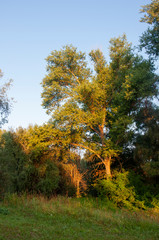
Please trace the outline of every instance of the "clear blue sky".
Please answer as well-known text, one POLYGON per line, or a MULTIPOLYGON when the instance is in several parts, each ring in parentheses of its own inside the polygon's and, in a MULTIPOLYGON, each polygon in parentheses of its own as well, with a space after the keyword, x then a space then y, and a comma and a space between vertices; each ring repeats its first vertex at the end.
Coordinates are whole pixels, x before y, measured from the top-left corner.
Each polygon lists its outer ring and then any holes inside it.
POLYGON ((40 83, 46 73, 46 63, 45 58, 49 55, 52 50, 59 49, 64 45, 68 44, 72 44, 81 50, 87 53, 92 49, 99 48, 104 51, 106 58, 108 54, 109 39, 126 33, 128 39, 134 46, 138 44, 139 37, 147 27, 147 24, 139 22, 141 15, 139 12, 141 5, 149 4, 151 0, 55 0, 0 0, 0 7, 1 11, 0 16, 0 30, 1 34, 0 41, 0 68, 4 74, 3 80, 13 79, 13 85, 9 93, 15 100, 14 106, 12 112, 9 117, 9 122, 3 126, 4 130, 10 127, 16 128, 19 126, 26 127, 30 124, 42 124, 49 119, 41 105, 42 100, 41 95, 42 90, 40 83))

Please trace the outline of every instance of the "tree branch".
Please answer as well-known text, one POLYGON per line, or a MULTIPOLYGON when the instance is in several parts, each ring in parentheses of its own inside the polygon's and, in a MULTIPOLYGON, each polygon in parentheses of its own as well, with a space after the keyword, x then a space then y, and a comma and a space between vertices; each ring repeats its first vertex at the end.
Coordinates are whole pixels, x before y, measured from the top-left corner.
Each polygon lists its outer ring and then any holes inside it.
POLYGON ((103 162, 103 160, 98 153, 95 153, 97 152, 88 147, 81 144, 79 144, 71 143, 72 146, 77 146, 88 150, 93 153, 103 162))

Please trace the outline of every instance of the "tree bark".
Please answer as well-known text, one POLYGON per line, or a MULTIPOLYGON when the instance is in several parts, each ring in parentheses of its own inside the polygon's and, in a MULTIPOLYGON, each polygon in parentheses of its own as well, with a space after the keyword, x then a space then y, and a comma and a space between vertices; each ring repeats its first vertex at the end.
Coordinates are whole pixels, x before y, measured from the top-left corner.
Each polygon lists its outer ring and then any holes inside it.
POLYGON ((80 197, 80 193, 79 180, 77 180, 76 185, 76 195, 78 199, 80 197))
POLYGON ((111 157, 109 157, 103 160, 105 161, 103 162, 105 167, 106 174, 106 178, 112 177, 111 176, 111 170, 110 166, 111 164, 111 157))

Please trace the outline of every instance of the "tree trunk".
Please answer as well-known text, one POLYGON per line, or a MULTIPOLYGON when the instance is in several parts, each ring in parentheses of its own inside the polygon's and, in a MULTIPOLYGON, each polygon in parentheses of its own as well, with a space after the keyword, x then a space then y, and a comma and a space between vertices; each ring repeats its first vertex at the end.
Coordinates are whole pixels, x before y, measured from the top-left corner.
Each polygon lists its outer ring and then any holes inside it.
POLYGON ((103 160, 105 161, 103 162, 105 167, 106 174, 106 178, 112 177, 111 176, 111 170, 110 166, 111 162, 111 157, 109 157, 103 160))
POLYGON ((79 180, 77 180, 76 185, 76 195, 78 199, 80 197, 80 193, 79 180))

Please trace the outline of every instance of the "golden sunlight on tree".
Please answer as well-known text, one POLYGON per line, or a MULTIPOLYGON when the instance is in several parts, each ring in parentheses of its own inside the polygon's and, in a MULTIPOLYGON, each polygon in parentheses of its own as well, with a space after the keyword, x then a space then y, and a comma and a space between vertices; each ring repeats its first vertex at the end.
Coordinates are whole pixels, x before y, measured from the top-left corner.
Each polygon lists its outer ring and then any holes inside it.
POLYGON ((131 127, 135 122, 137 112, 141 105, 146 99, 157 95, 158 91, 156 86, 159 78, 155 75, 152 62, 145 60, 140 56, 135 54, 130 44, 128 43, 125 35, 118 38, 111 39, 110 44, 110 63, 107 63, 103 53, 98 49, 90 52, 89 56, 94 68, 94 75, 89 68, 86 59, 86 55, 71 45, 65 47, 58 51, 51 52, 47 59, 47 74, 42 83, 43 91, 42 95, 43 101, 43 106, 52 117, 54 124, 59 135, 64 136, 63 140, 65 144, 74 148, 79 148, 87 150, 101 162, 105 171, 105 178, 111 177, 111 165, 119 156, 123 151, 125 144, 132 137, 131 127))

